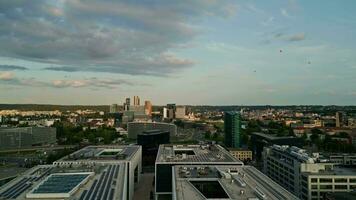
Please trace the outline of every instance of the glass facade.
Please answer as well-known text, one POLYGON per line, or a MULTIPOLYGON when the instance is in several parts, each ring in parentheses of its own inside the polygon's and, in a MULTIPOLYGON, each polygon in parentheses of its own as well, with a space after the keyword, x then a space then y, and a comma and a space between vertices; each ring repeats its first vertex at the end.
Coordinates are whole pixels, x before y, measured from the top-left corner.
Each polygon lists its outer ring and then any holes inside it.
POLYGON ((238 148, 242 146, 240 144, 241 124, 241 116, 239 112, 225 112, 224 116, 224 120, 225 138, 225 145, 228 147, 234 148, 238 148))

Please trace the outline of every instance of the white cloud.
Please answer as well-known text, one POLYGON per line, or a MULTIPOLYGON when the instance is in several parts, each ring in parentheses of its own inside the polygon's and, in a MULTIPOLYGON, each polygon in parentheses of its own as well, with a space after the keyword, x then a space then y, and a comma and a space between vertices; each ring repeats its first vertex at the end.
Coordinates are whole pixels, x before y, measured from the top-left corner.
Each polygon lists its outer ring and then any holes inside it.
POLYGON ((43 0, 37 1, 0 1, 0 11, 3 15, 0 19, 0 41, 1 45, 0 56, 57 65, 62 67, 51 67, 46 69, 70 72, 85 71, 119 73, 135 75, 151 75, 164 76, 192 66, 195 62, 171 53, 167 58, 166 54, 173 48, 191 41, 201 32, 195 23, 206 17, 218 17, 225 18, 235 15, 238 8, 234 0, 223 0, 219 1, 213 0, 183 0, 174 2, 163 0, 141 1, 93 0, 89 2, 84 0, 59 1, 53 4, 43 0))
POLYGON ((281 8, 280 11, 282 15, 289 18, 290 16, 287 10, 283 8, 281 8))
POLYGON ((14 74, 11 72, 0 72, 0 80, 8 81, 14 79, 14 74))

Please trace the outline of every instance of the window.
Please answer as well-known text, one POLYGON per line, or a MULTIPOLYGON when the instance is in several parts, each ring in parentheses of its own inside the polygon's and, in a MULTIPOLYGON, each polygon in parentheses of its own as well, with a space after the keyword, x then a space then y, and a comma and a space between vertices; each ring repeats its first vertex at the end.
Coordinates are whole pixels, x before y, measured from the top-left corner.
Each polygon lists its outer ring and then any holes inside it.
POLYGON ((338 178, 334 180, 336 184, 337 183, 347 183, 347 179, 345 178, 338 178))
POLYGON ((317 178, 312 178, 311 181, 312 183, 316 183, 317 182, 317 178))
POLYGON ((312 184, 311 189, 318 189, 317 185, 313 185, 312 184))
POLYGON ((335 189, 338 189, 343 190, 347 189, 347 185, 335 185, 335 189))
POLYGON ((321 190, 324 189, 332 189, 332 185, 320 185, 319 187, 321 190))
POLYGON ((331 183, 332 181, 332 179, 330 178, 322 178, 318 180, 321 182, 319 183, 331 183))
POLYGON ((352 178, 348 181, 350 181, 350 183, 356 183, 356 179, 354 178, 352 178))

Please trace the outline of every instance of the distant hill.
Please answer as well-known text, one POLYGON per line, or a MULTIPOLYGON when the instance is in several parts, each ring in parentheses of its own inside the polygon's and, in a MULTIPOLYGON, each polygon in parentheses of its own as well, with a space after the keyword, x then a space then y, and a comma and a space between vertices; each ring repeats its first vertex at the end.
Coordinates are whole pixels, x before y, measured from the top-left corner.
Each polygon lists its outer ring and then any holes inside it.
POLYGON ((67 111, 84 110, 86 109, 93 110, 109 112, 109 105, 60 105, 40 104, 0 104, 0 110, 14 110, 29 111, 33 110, 38 111, 54 111, 52 110, 67 111))

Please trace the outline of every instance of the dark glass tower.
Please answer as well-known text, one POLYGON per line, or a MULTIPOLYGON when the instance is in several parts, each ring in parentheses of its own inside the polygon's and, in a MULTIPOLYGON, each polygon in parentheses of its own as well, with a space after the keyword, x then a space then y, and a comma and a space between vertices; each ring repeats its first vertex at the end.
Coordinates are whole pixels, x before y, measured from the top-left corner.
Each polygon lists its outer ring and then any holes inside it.
POLYGON ((233 148, 237 148, 241 147, 240 143, 241 125, 241 116, 239 112, 225 112, 224 117, 224 121, 225 139, 225 143, 226 147, 233 148))

